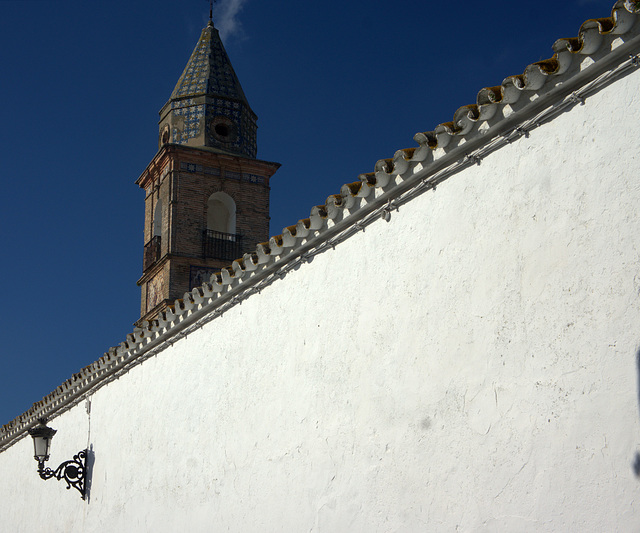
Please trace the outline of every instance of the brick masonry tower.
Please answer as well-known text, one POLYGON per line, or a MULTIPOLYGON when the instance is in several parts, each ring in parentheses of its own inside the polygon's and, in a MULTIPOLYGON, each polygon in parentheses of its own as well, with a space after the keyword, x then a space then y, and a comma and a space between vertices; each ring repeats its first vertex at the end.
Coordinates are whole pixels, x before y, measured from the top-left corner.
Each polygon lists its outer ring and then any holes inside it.
POLYGON ((160 111, 159 151, 136 182, 145 192, 145 212, 143 274, 137 283, 141 288, 141 321, 152 319, 186 292, 208 280, 209 276, 269 238, 269 180, 280 164, 256 159, 256 116, 250 107, 217 32, 211 21, 205 28, 168 102, 160 111))

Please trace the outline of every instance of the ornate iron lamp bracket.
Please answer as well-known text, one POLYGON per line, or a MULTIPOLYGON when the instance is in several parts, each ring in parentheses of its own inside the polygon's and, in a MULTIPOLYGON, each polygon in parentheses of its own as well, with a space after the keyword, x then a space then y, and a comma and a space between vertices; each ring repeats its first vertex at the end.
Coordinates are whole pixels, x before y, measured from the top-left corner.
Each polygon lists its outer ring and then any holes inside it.
POLYGON ((39 462, 38 472, 42 480, 47 480, 51 478, 55 478, 59 481, 63 479, 67 484, 67 489, 73 487, 79 491, 83 500, 85 499, 85 479, 86 470, 87 450, 85 449, 74 455, 72 460, 65 461, 54 470, 50 468, 44 468, 44 462, 39 462))

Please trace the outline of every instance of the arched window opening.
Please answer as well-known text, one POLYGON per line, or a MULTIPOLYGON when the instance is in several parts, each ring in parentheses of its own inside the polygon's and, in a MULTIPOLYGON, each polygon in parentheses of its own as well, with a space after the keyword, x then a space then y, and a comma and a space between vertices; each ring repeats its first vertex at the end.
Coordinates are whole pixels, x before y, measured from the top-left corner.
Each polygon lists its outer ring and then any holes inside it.
POLYGON ((209 197, 207 207, 207 229, 210 230, 230 234, 235 234, 236 230, 236 205, 233 199, 225 193, 221 192, 216 192, 209 197))
POLYGON ((153 236, 161 236, 162 230, 162 203, 161 199, 158 199, 154 210, 153 223, 153 236))
POLYGON ((236 234, 236 205, 233 199, 225 193, 221 192, 215 192, 209 198, 207 204, 207 227, 204 231, 203 248, 203 253, 204 257, 216 258, 226 260, 232 260, 238 258, 242 253, 242 237, 236 234))
POLYGON ((160 199, 158 199, 153 211, 152 228, 152 235, 150 240, 145 244, 144 248, 143 269, 145 270, 153 265, 160 259, 161 247, 162 219, 162 203, 160 199))

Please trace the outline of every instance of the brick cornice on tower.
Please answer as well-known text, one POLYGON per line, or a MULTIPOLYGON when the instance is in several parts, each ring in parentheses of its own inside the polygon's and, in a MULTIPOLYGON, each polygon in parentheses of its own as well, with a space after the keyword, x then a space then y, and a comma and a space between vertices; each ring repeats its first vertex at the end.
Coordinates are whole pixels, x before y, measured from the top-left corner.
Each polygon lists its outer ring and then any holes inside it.
POLYGON ((223 165, 238 172, 250 173, 259 173, 269 169, 266 185, 269 185, 268 180, 282 164, 256 159, 252 159, 218 152, 202 147, 195 147, 173 144, 164 144, 157 153, 135 183, 145 190, 156 180, 160 177, 158 171, 164 169, 167 163, 175 160, 174 155, 181 153, 180 161, 212 166, 223 165))

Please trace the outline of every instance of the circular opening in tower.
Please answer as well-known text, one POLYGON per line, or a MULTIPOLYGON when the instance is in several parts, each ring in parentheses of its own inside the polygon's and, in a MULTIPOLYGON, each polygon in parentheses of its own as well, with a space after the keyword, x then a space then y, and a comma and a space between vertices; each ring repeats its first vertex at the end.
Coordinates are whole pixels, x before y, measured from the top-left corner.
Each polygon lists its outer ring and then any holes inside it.
POLYGON ((239 132, 238 129, 238 125, 229 117, 222 115, 218 115, 212 118, 209 124, 208 131, 211 138, 209 139, 213 142, 223 143, 227 146, 237 141, 239 132))
POLYGON ((219 136, 224 137, 228 137, 230 132, 229 128, 226 124, 220 123, 219 123, 215 125, 215 131, 219 136))

